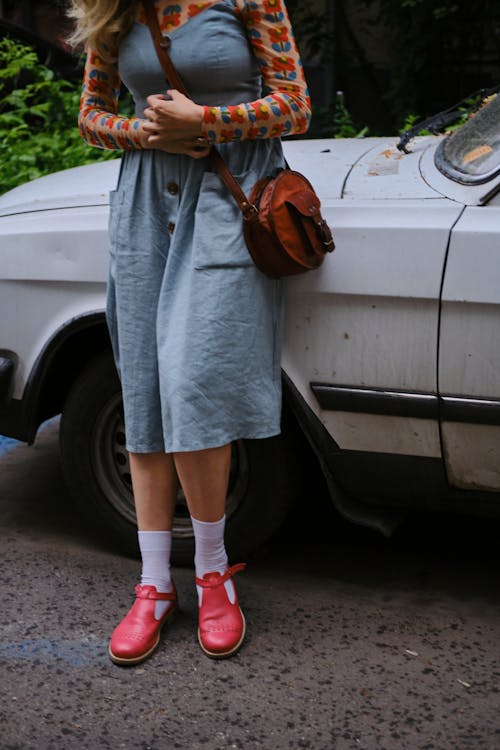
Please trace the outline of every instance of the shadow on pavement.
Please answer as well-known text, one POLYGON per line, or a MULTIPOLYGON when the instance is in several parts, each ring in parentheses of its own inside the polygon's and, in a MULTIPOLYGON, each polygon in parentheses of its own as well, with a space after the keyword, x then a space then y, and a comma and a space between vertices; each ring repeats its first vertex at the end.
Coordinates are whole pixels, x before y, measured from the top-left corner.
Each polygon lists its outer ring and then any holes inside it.
MULTIPOLYGON (((389 540, 379 533, 345 521, 334 510, 321 477, 317 476, 308 485, 307 497, 295 506, 282 527, 264 547, 256 552, 252 560, 253 565, 289 570, 321 578, 332 574, 346 582, 379 585, 425 586, 432 577, 433 586, 464 597, 482 593, 498 598, 496 582, 500 567, 497 542, 500 529, 500 521, 496 520, 441 513, 412 513, 389 540)), ((58 444, 58 421, 53 421, 41 431, 34 446, 21 445, 0 458, 0 492, 1 526, 3 530, 67 544, 76 544, 120 555, 110 539, 79 516, 72 503, 61 472, 58 444)))

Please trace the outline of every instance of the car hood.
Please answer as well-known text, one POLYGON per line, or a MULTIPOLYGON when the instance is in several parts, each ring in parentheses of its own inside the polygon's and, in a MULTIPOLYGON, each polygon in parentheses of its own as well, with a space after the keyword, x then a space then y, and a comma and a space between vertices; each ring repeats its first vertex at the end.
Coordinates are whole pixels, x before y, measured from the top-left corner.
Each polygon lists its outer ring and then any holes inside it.
POLYGON ((421 157, 426 150, 437 147, 438 139, 435 135, 413 139, 411 146, 411 153, 404 154, 396 148, 397 138, 332 139, 293 141, 286 143, 285 148, 287 159, 291 167, 305 174, 313 184, 322 202, 337 198, 370 200, 381 199, 401 199, 438 198, 442 197, 423 180, 419 167, 421 157))
MULTIPOLYGON (((333 139, 295 140, 284 142, 285 155, 291 168, 301 172, 312 182, 322 202, 341 198, 352 199, 407 198, 440 197, 422 178, 419 169, 419 162, 423 152, 437 141, 433 136, 415 139, 412 153, 405 155, 396 150, 396 138, 333 139)), ((37 211, 108 204, 110 191, 116 186, 120 165, 120 159, 114 159, 58 172, 22 185, 0 196, 0 216, 37 211)))
POLYGON ((0 196, 0 216, 45 210, 107 204, 109 200, 109 191, 115 187, 117 181, 120 164, 120 159, 113 159, 108 161, 99 162, 54 173, 37 179, 19 186, 0 196))

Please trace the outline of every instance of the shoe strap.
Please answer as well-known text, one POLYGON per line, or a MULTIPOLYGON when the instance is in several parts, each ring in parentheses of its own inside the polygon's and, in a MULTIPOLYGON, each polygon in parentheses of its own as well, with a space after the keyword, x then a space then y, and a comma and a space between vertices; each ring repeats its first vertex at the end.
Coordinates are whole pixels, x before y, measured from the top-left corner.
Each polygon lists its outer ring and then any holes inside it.
POLYGON ((175 589, 171 592, 158 592, 154 586, 147 585, 145 586, 138 584, 135 588, 137 598, 142 599, 158 600, 175 601, 177 597, 175 589))
POLYGON ((245 569, 247 565, 244 563, 239 563, 227 568, 224 574, 213 575, 209 580, 202 578, 196 577, 196 584, 204 588, 215 588, 223 584, 235 574, 245 569))

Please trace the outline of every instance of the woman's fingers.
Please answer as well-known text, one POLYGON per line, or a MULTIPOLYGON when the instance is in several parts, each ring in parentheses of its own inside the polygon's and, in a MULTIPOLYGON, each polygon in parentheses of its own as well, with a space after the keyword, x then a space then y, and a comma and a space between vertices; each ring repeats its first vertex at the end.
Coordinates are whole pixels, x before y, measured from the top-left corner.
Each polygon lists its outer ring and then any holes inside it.
POLYGON ((156 124, 156 123, 153 122, 148 120, 144 120, 142 125, 142 129, 146 132, 150 134, 155 134, 158 132, 158 128, 156 124))
POLYGON ((144 110, 144 116, 148 122, 152 122, 156 120, 157 119, 157 115, 153 107, 149 107, 144 110))
POLYGON ((203 118, 203 107, 195 103, 190 99, 176 90, 170 90, 166 93, 170 98, 166 99, 161 95, 150 95, 147 99, 148 106, 144 112, 146 119, 156 124, 158 128, 173 135, 179 134, 184 136, 189 135, 194 137, 201 136, 201 129, 203 118))
POLYGON ((149 147, 159 149, 171 153, 185 154, 193 158, 204 158, 209 153, 210 147, 206 140, 201 134, 201 127, 203 112, 203 108, 176 90, 168 90, 166 99, 163 95, 154 94, 147 97, 148 106, 144 110, 145 119, 142 126, 149 147))
POLYGON ((161 103, 166 101, 165 96, 162 94, 152 94, 154 95, 149 95, 146 100, 148 104, 149 107, 153 109, 158 106, 162 104, 161 103))
POLYGON ((149 147, 165 151, 169 153, 185 154, 193 158, 203 158, 209 154, 210 147, 204 139, 200 138, 175 138, 159 133, 152 132, 147 138, 149 147))

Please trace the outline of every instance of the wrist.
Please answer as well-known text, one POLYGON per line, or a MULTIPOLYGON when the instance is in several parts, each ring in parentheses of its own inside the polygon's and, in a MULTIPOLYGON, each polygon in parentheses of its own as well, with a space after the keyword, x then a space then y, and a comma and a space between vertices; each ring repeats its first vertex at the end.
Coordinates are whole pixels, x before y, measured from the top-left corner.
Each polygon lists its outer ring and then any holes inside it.
POLYGON ((205 107, 202 105, 196 105, 196 115, 197 113, 196 120, 197 129, 196 136, 203 136, 203 128, 205 113, 205 107))
POLYGON ((144 128, 144 124, 148 120, 140 120, 138 130, 138 136, 141 149, 151 149, 152 147, 149 142, 149 134, 144 128))

